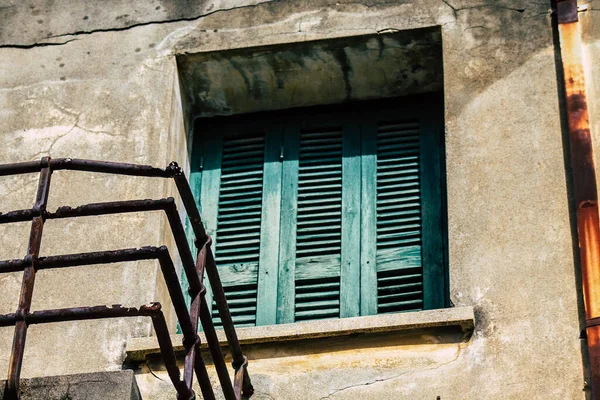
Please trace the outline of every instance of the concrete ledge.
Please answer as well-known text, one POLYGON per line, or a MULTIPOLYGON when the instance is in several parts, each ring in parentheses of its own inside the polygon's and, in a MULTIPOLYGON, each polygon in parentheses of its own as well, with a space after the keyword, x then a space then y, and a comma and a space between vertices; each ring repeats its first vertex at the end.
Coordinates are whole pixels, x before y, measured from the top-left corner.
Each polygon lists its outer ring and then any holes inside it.
MULTIPOLYGON (((142 400, 135 380, 133 371, 129 370, 124 371, 104 372, 68 375, 41 377, 21 380, 21 400, 104 400, 108 399, 115 400, 142 400)), ((0 398, 3 398, 5 385, 5 381, 0 381, 0 398)))
MULTIPOLYGON (((401 313, 338 319, 332 319, 276 325, 241 328, 236 329, 241 345, 272 342, 289 341, 361 334, 412 330, 430 328, 460 326, 465 334, 470 334, 474 327, 474 311, 472 307, 457 307, 453 308, 401 313)), ((132 361, 143 361, 148 355, 159 353, 160 351, 155 337, 131 338, 126 343, 127 358, 132 361)), ((171 335, 176 351, 183 351, 182 340, 182 335, 171 335)), ((222 345, 226 346, 227 342, 223 331, 218 329, 217 334, 222 345)), ((202 347, 206 347, 206 339, 201 332, 202 347)))

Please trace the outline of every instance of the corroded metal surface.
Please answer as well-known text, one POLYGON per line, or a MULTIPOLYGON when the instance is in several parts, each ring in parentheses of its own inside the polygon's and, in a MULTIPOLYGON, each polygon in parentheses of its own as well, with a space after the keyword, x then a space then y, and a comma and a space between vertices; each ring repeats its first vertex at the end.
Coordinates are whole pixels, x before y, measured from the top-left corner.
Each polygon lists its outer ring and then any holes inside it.
POLYGON ((600 327, 596 322, 600 315, 600 226, 596 177, 584 73, 584 62, 580 27, 577 15, 577 2, 573 0, 558 0, 557 5, 561 53, 563 64, 566 100, 567 107, 575 207, 576 205, 578 235, 580 251, 586 324, 587 341, 589 352, 593 399, 600 399, 600 327))
POLYGON ((40 161, 0 165, 0 176, 40 172, 40 177, 35 205, 30 209, 0 213, 0 224, 32 221, 28 252, 24 259, 0 261, 0 273, 23 271, 24 275, 18 308, 15 313, 0 315, 0 326, 16 326, 4 400, 20 399, 19 382, 28 325, 94 319, 146 316, 151 317, 168 374, 177 392, 177 399, 194 399, 195 395, 192 389, 193 373, 196 372, 204 399, 214 399, 215 397, 205 364, 200 354, 200 339, 197 333, 199 319, 202 325, 225 399, 238 400, 243 395, 251 395, 253 391, 247 371, 247 360, 242 353, 210 247, 211 239, 204 230, 189 184, 180 168, 173 162, 165 170, 150 166, 64 158, 52 160, 48 156, 40 161), (71 308, 30 312, 36 270, 154 259, 158 261, 183 334, 183 343, 186 353, 182 380, 164 316, 159 303, 143 306, 138 309, 119 305, 71 308), (44 220, 124 213, 163 210, 166 214, 189 285, 188 291, 192 299, 191 309, 187 310, 183 293, 168 249, 164 246, 39 257, 44 220), (154 200, 136 200, 89 204, 73 208, 67 206, 58 208, 55 212, 46 212, 52 170, 73 170, 139 176, 174 178, 196 236, 197 258, 195 263, 173 198, 154 200), (211 283, 232 354, 235 373, 235 388, 230 379, 205 297, 206 290, 202 282, 205 270, 211 283))

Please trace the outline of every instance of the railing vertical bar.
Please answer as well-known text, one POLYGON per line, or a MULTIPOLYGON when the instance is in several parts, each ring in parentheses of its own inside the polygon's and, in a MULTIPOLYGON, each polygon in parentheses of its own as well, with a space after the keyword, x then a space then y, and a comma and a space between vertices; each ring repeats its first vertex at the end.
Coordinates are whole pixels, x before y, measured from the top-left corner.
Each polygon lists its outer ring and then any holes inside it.
POLYGON ((210 248, 208 248, 207 255, 206 271, 213 291, 213 295, 219 312, 219 316, 223 325, 223 329, 227 338, 232 355, 234 367, 236 369, 243 364, 244 358, 235 329, 222 284, 218 273, 213 254, 210 248))
POLYGON ((181 198, 183 202, 197 241, 200 241, 196 245, 200 248, 207 239, 207 234, 202 223, 201 217, 195 202, 193 194, 184 173, 178 165, 173 161, 166 169, 171 172, 181 198))
MULTIPOLYGON (((191 388, 193 381, 193 373, 195 372, 201 389, 204 400, 213 400, 215 397, 210 379, 208 375, 206 367, 200 351, 200 339, 198 338, 194 346, 190 348, 185 358, 184 365, 184 377, 187 387, 191 388)), ((204 248, 198 252, 194 273, 201 278, 199 279, 202 290, 193 296, 190 308, 190 314, 194 331, 198 332, 198 325, 200 310, 200 304, 206 292, 205 288, 202 285, 202 278, 204 269, 205 253, 204 248)), ((185 247, 189 248, 185 242, 185 247)))
MULTIPOLYGON (((24 270, 21 290, 19 302, 16 314, 23 318, 29 313, 31 304, 35 279, 35 264, 39 255, 41 245, 44 222, 44 213, 46 208, 52 171, 49 166, 50 158, 45 156, 41 161, 41 168, 35 205, 33 209, 34 215, 32 222, 28 247, 28 253, 26 259, 28 263, 24 270)), ((10 399, 20 399, 20 395, 19 382, 23 359, 28 326, 24 319, 15 323, 15 328, 9 367, 5 398, 10 399)))
MULTIPOLYGON (((207 246, 206 261, 205 267, 207 275, 209 279, 213 294, 219 313, 232 356, 234 369, 237 371, 248 362, 243 355, 235 329, 224 291, 210 246, 207 246)), ((173 162, 166 168, 171 171, 178 190, 191 223, 196 239, 196 244, 199 248, 210 240, 203 226, 191 189, 183 171, 173 162)), ((244 367, 243 393, 249 395, 253 390, 249 376, 244 367)))
POLYGON ((170 338, 168 328, 163 314, 160 310, 160 305, 155 305, 158 309, 151 313, 151 317, 165 366, 169 376, 178 393, 178 400, 189 400, 194 398, 195 396, 194 392, 186 386, 185 382, 181 380, 180 371, 177 365, 176 357, 173 348, 172 342, 170 338))
MULTIPOLYGON (((233 327, 233 323, 224 292, 216 266, 212 252, 209 246, 207 252, 206 270, 214 295, 219 311, 219 315, 222 321, 224 330, 230 346, 234 365, 240 365, 244 362, 244 358, 241 349, 237 335, 233 327)), ((184 173, 179 169, 178 173, 174 175, 174 180, 178 189, 185 208, 188 215, 197 240, 197 246, 200 247, 209 239, 204 228, 190 188, 184 173)), ((170 168, 179 168, 175 163, 171 163, 170 168)))
POLYGON ((223 393, 226 400, 236 400, 235 394, 225 361, 222 353, 219 341, 212 319, 209 309, 204 298, 202 297, 200 308, 200 317, 206 339, 220 383, 221 383, 223 393))
POLYGON ((159 262, 167 287, 170 296, 178 319, 180 323, 184 337, 183 341, 186 348, 194 345, 197 335, 197 331, 193 329, 191 319, 186 306, 185 301, 173 263, 166 247, 164 246, 160 248, 161 252, 158 258, 159 262))
POLYGON ((176 208, 173 198, 169 198, 170 203, 165 208, 166 215, 180 255, 184 271, 188 279, 190 290, 190 295, 197 294, 202 291, 201 279, 198 275, 194 264, 194 260, 190 249, 187 243, 186 234, 176 208))

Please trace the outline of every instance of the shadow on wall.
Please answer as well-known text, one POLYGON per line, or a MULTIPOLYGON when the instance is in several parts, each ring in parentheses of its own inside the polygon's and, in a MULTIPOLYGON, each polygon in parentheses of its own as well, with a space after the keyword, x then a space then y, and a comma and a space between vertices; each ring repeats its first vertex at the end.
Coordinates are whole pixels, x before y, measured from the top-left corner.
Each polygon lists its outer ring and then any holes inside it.
POLYGON ((403 96, 412 94, 441 91, 443 84, 441 30, 437 27, 386 34, 361 36, 339 39, 308 42, 274 47, 265 47, 179 56, 177 60, 183 93, 194 117, 203 117, 282 109, 315 105, 335 104, 350 101, 403 96))

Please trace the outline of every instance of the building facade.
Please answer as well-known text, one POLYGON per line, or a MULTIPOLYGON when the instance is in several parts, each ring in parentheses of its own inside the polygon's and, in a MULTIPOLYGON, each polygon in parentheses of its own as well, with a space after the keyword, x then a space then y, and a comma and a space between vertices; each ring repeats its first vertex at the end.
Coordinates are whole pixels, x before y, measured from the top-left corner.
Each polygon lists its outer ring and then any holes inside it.
MULTIPOLYGON (((0 6, 0 163, 66 157, 166 166, 173 159, 182 165, 192 184, 207 229, 215 241, 215 251, 249 367, 257 399, 582 399, 589 395, 582 287, 574 212, 558 32, 550 1, 490 0, 265 0, 60 2, 4 0, 0 6)), ((174 398, 148 319, 124 320, 83 321, 35 326, 29 329, 22 373, 25 378, 133 369, 143 399, 174 398)), ((167 291, 156 262, 140 262, 39 272, 31 309, 113 304, 136 306, 156 300, 168 305, 167 291)), ((159 213, 48 221, 40 254, 51 255, 174 243, 165 218, 159 213)), ((48 209, 98 202, 176 196, 175 188, 167 181, 77 172, 54 172, 48 209)), ((580 18, 593 140, 600 144, 600 24, 594 2, 580 1, 580 18)), ((30 208, 35 198, 37 174, 0 178, 1 211, 30 208)), ((0 225, 2 259, 21 259, 26 252, 29 224, 0 225)), ((0 314, 15 312, 23 273, 0 274, 0 314)), ((0 370, 8 370, 13 328, 0 328, 0 370)), ((175 342, 181 342, 174 313, 165 306, 175 342)))

